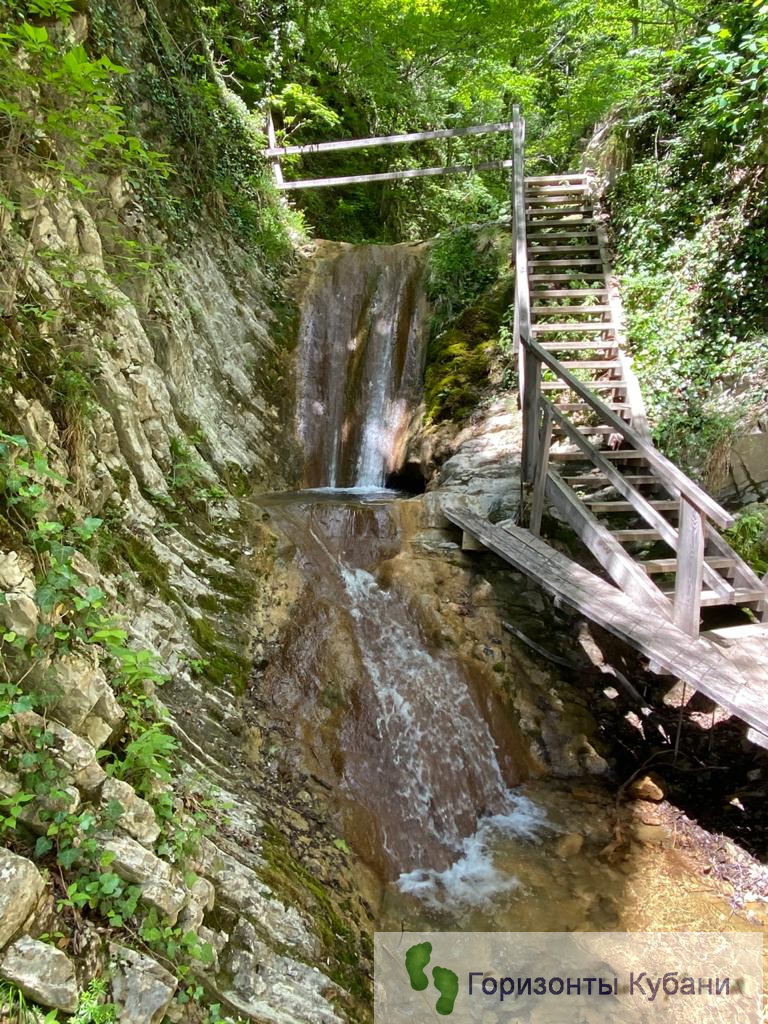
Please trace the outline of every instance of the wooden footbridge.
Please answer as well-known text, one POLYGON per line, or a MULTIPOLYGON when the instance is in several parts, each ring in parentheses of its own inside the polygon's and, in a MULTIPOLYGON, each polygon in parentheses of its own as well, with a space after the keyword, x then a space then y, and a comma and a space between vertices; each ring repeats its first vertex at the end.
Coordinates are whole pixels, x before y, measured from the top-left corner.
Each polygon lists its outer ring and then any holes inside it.
POLYGON ((732 524, 733 517, 655 448, 649 434, 641 393, 625 350, 620 297, 609 259, 603 225, 594 210, 589 180, 583 173, 524 177, 524 124, 516 110, 513 140, 513 219, 516 264, 515 327, 523 421, 524 528, 495 525, 458 507, 445 510, 448 518, 478 542, 536 580, 546 590, 641 651, 653 666, 680 678, 748 724, 750 738, 768 747, 768 663, 768 628, 759 625, 700 634, 701 609, 731 604, 751 611, 761 621, 768 610, 768 589, 718 532, 732 524), (602 568, 605 577, 592 573, 554 549, 540 537, 543 511, 547 502, 575 532, 602 568))
POLYGON ((746 723, 751 740, 768 748, 768 605, 768 589, 720 534, 734 518, 654 447, 647 424, 641 392, 626 351, 620 294, 611 269, 603 223, 595 213, 590 179, 581 172, 526 178, 524 164, 525 125, 516 108, 512 122, 298 146, 277 146, 270 117, 267 128, 270 146, 263 154, 272 161, 276 184, 282 190, 341 186, 472 171, 512 169, 513 225, 515 244, 515 329, 523 423, 522 471, 525 495, 522 526, 494 524, 458 506, 444 508, 445 516, 474 540, 534 579, 545 590, 642 652, 652 667, 678 677, 746 723), (284 181, 280 160, 282 156, 413 143, 490 132, 512 132, 513 159, 465 166, 444 166, 343 177, 284 181), (600 576, 553 548, 540 535, 547 502, 575 532, 601 568, 600 576), (702 632, 701 609, 728 605, 752 611, 752 624, 702 632))

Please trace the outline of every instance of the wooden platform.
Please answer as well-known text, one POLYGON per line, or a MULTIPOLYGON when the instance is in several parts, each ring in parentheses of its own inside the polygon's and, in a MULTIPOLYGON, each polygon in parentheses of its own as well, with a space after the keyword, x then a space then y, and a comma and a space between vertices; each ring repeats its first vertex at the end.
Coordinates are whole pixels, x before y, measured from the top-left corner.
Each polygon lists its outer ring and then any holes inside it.
MULTIPOLYGON (((564 601, 588 618, 637 649, 653 663, 692 686, 749 726, 749 739, 768 749, 768 692, 765 668, 742 643, 739 636, 727 637, 727 631, 718 631, 715 639, 706 634, 696 638, 681 630, 651 605, 632 598, 570 559, 527 530, 507 525, 494 525, 478 515, 456 506, 447 506, 442 510, 447 519, 488 549, 533 579, 550 595, 564 601)), ((768 631, 757 633, 760 644, 768 651, 768 631)))

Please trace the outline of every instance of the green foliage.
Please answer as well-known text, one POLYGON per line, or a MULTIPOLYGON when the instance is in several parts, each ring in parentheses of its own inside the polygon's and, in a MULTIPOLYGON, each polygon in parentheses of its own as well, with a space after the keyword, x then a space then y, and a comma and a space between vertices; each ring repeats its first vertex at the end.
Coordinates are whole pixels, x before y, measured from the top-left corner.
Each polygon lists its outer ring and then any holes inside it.
POLYGON ((151 796, 157 779, 168 783, 172 778, 172 772, 177 744, 174 738, 167 733, 163 724, 155 722, 145 729, 125 747, 123 760, 117 763, 114 769, 114 774, 133 785, 139 794, 151 796))
POLYGON ((762 179, 768 78, 765 73, 768 32, 765 6, 743 3, 719 7, 719 19, 675 57, 664 100, 652 106, 642 94, 628 108, 618 130, 630 132, 635 162, 620 176, 611 196, 632 347, 658 441, 668 454, 714 489, 722 485, 731 441, 759 413, 768 380, 768 317, 760 295, 768 270, 768 208, 762 179))
POLYGON ((470 415, 488 392, 490 371, 493 357, 499 350, 504 318, 510 298, 505 276, 508 254, 497 245, 498 237, 469 227, 462 227, 437 239, 430 248, 427 275, 427 293, 433 306, 425 376, 425 400, 427 422, 450 420, 460 422, 470 415))
POLYGON ((107 993, 107 982, 101 978, 94 978, 80 996, 75 1014, 70 1018, 70 1024, 112 1024, 116 1019, 116 1004, 105 1001, 107 993))
POLYGON ((768 572, 768 506, 758 503, 747 507, 739 515, 736 522, 725 534, 730 544, 745 561, 761 576, 768 572))
POLYGON ((28 1000, 20 989, 13 985, 5 982, 0 982, 0 1019, 9 1024, 56 1024, 59 1018, 55 1010, 47 1012, 28 1000))

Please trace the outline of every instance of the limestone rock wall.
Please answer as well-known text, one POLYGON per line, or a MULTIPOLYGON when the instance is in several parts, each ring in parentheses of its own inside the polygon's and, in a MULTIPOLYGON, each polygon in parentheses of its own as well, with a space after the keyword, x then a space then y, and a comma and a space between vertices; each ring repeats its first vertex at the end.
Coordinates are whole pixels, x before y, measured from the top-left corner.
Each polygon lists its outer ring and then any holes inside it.
MULTIPOLYGON (((249 256, 209 226, 200 226, 185 249, 126 279, 115 273, 102 223, 85 204, 27 181, 18 167, 16 185, 27 201, 0 221, 3 305, 8 310, 33 297, 47 311, 31 344, 11 318, 0 386, 0 430, 26 438, 29 453, 42 453, 52 473, 43 483, 57 518, 69 522, 99 516, 105 543, 98 558, 72 555, 76 589, 100 588, 134 648, 153 652, 169 682, 153 695, 179 745, 179 774, 164 785, 175 820, 192 828, 206 816, 210 833, 182 858, 169 851, 169 825, 130 784, 105 774, 100 758, 123 741, 127 717, 94 650, 84 643, 29 675, 26 688, 47 694, 44 715, 19 709, 0 724, 0 818, 20 792, 18 766, 42 733, 58 768, 55 799, 24 803, 16 827, 0 830, 0 978, 40 1005, 71 1013, 92 977, 107 978, 119 1021, 141 1024, 170 1020, 207 1021, 205 1004, 217 1002, 231 1019, 330 1022, 348 1018, 352 1001, 339 963, 355 961, 367 927, 362 903, 314 892, 277 808, 288 814, 294 788, 260 784, 246 754, 250 737, 241 706, 252 658, 269 641, 270 575, 276 543, 246 495, 291 487, 297 463, 292 430, 293 360, 290 323, 275 312, 275 286, 249 256), (48 834, 56 813, 113 817, 94 837, 107 872, 138 891, 136 922, 151 914, 177 937, 191 934, 208 952, 182 980, 171 958, 136 940, 135 928, 103 921, 85 905, 66 906, 68 878, 18 852, 48 834), (94 388, 82 417, 71 418, 56 393, 57 366, 84 366, 94 388), (33 348, 45 371, 38 377, 26 361, 33 348), (177 996, 191 985, 197 1002, 177 996)), ((39 558, 0 523, 0 622, 6 634, 31 641, 44 623, 37 598, 39 558)), ((302 839, 301 857, 345 859, 324 826, 321 808, 302 807, 317 823, 302 839)), ((127 183, 113 178, 100 198, 123 220, 142 220, 127 183)), ((135 236, 148 247, 157 237, 142 227, 135 236)), ((344 863, 337 864, 333 877, 344 879, 344 863)))

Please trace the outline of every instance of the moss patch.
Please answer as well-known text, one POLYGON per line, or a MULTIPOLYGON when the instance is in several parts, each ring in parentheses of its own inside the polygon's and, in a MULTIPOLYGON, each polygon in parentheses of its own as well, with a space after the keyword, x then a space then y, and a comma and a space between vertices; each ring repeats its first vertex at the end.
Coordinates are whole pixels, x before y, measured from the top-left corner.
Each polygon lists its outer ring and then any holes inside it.
POLYGON ((346 922, 342 914, 343 908, 337 907, 325 886, 293 856, 283 835, 273 826, 267 824, 262 843, 262 852, 266 861, 266 868, 263 873, 264 880, 287 904, 302 907, 309 916, 330 960, 325 969, 330 977, 349 994, 351 1006, 346 1006, 350 1020, 369 1020, 372 998, 371 981, 363 967, 363 962, 371 963, 373 953, 370 938, 367 934, 358 932, 346 922))
POLYGON ((449 420, 460 422, 469 416, 487 392, 492 360, 498 346, 499 336, 507 306, 508 289, 498 285, 492 292, 462 312, 449 327, 439 333, 430 341, 425 378, 426 421, 434 423, 449 420))

